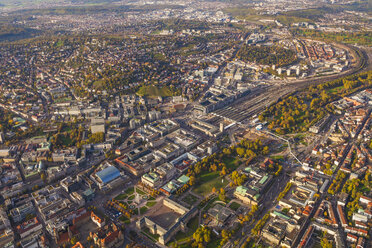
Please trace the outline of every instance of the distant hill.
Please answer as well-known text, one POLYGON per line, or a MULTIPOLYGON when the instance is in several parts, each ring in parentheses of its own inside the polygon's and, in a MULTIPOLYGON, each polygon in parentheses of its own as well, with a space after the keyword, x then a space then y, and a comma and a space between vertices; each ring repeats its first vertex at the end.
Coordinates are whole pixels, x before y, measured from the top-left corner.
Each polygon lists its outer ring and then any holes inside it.
POLYGON ((46 3, 49 7, 51 6, 56 6, 54 7, 66 5, 64 4, 69 3, 70 3, 78 5, 82 5, 101 4, 105 4, 109 3, 118 2, 118 0, 1 0, 0 7, 8 6, 11 7, 18 7, 31 8, 36 6, 34 5, 42 6, 46 3))

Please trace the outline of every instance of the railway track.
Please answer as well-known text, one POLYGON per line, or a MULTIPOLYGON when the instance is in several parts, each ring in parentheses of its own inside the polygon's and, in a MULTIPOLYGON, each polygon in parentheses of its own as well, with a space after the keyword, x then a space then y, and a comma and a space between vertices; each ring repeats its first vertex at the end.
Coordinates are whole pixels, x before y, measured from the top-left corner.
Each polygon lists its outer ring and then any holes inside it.
MULTIPOLYGON (((292 82, 285 85, 280 85, 268 86, 260 88, 256 90, 244 97, 238 100, 232 104, 222 109, 233 108, 241 112, 245 120, 263 111, 267 107, 275 103, 280 99, 296 92, 304 89, 312 85, 316 85, 324 83, 330 81, 338 79, 369 70, 370 65, 369 56, 365 50, 359 49, 349 45, 346 46, 351 49, 355 56, 357 56, 358 61, 356 65, 351 69, 342 73, 335 75, 328 76, 320 78, 314 78, 298 81, 292 82)), ((239 118, 239 121, 243 118, 239 118)))

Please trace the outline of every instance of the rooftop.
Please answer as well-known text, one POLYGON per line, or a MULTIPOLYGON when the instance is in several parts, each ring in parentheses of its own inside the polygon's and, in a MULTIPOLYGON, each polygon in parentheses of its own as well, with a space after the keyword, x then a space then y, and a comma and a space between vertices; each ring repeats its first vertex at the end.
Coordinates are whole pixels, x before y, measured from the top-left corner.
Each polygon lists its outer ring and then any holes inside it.
POLYGON ((151 215, 149 216, 148 217, 153 221, 165 229, 167 229, 168 230, 175 222, 176 224, 177 219, 183 216, 172 209, 164 205, 162 205, 159 209, 151 215))
POLYGON ((115 179, 120 176, 120 172, 116 167, 112 166, 108 166, 108 167, 96 173, 97 177, 105 184, 115 179))

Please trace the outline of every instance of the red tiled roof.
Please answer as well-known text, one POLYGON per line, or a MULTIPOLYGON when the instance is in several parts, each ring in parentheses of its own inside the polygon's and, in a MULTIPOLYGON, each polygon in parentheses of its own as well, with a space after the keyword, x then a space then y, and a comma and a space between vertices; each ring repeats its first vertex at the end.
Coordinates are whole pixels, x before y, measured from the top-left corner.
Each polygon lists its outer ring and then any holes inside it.
POLYGON ((71 248, 84 248, 84 246, 79 242, 78 242, 71 248))
POLYGON ((102 245, 103 244, 107 244, 105 245, 109 244, 115 240, 117 240, 115 239, 119 236, 119 232, 121 231, 117 230, 113 232, 110 232, 106 237, 101 240, 102 245))

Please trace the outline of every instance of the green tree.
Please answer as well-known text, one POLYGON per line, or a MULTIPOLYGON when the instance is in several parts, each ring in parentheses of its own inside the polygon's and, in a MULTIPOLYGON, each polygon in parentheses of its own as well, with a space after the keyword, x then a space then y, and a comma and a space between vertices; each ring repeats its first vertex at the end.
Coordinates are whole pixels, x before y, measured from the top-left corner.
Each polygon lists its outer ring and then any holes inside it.
POLYGON ((222 201, 226 201, 226 197, 224 188, 221 188, 220 191, 219 195, 219 199, 222 201))

